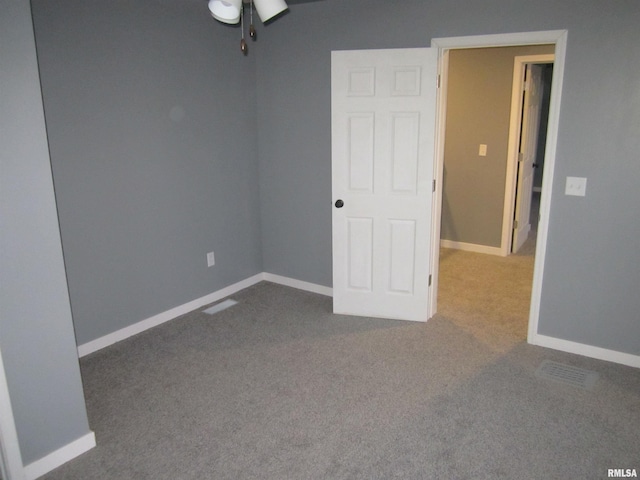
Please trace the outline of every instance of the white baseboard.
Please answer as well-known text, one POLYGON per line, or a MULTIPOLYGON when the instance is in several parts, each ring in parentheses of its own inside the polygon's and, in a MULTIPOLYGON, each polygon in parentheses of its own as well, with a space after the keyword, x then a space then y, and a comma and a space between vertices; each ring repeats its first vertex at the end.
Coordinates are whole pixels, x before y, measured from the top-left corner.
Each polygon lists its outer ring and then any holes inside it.
POLYGON ((87 434, 38 460, 31 463, 24 467, 24 475, 27 480, 34 480, 42 476, 69 461, 88 451, 96 446, 95 434, 92 431, 87 434))
POLYGON ((264 273, 264 280, 269 282, 283 285, 302 290, 320 294, 328 296, 332 296, 333 292, 331 287, 327 287, 320 285, 273 274, 268 273, 264 273))
MULTIPOLYGON (((279 275, 263 272, 210 294, 164 312, 82 345, 77 348, 80 357, 84 356, 161 324, 228 296, 263 281, 279 284, 327 296, 332 296, 332 288, 279 275)), ((640 368, 640 356, 625 353, 542 335, 536 334, 527 341, 531 344, 630 366, 640 368)), ((497 248, 442 240, 441 245, 445 248, 460 248, 465 250, 498 255, 497 248)))
POLYGON ((78 346, 78 356, 82 357, 161 324, 221 299, 263 281, 266 281, 332 297, 332 289, 327 287, 282 276, 268 273, 260 273, 210 294, 166 311, 99 338, 78 346))
POLYGON ((260 273, 217 291, 151 317, 79 346, 78 351, 79 356, 82 357, 137 334, 209 304, 256 284, 264 280, 264 274, 260 273))
POLYGON ((633 367, 640 368, 640 356, 611 350, 547 336, 536 334, 527 341, 531 344, 580 355, 621 364, 633 367))
POLYGON ((494 247, 476 244, 474 244, 449 240, 441 239, 440 242, 440 246, 444 248, 448 248, 479 253, 501 256, 505 256, 505 255, 500 247, 494 247))

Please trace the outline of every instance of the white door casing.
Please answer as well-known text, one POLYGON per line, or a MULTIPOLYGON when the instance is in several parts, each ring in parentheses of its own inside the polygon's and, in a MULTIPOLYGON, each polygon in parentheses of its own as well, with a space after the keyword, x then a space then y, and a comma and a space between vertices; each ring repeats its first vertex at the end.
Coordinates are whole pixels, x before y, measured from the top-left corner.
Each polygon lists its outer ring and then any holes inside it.
POLYGON ((527 239, 531 229, 530 214, 534 174, 534 166, 536 158, 539 129, 540 114, 542 103, 542 66, 528 63, 523 65, 524 71, 524 90, 521 97, 523 101, 519 102, 521 106, 521 126, 520 143, 518 155, 517 180, 513 232, 512 253, 516 253, 522 246, 527 239))
POLYGON ((429 318, 429 278, 430 272, 436 105, 437 49, 420 49, 332 51, 332 186, 333 202, 342 201, 343 207, 332 206, 333 292, 334 313, 422 321, 429 318))
MULTIPOLYGON (((554 66, 549 105, 549 112, 540 208, 540 219, 538 228, 527 341, 532 344, 562 349, 557 342, 552 345, 548 337, 538 334, 538 326, 549 223, 549 217, 554 174, 560 110, 568 34, 567 30, 544 31, 458 37, 434 38, 431 42, 431 46, 438 49, 441 66, 441 82, 444 87, 447 83, 447 63, 448 53, 451 49, 550 44, 554 45, 554 66)), ((443 175, 444 153, 444 130, 446 115, 446 95, 442 95, 443 87, 438 100, 438 141, 436 147, 436 178, 440 184, 443 175)), ((436 314, 439 253, 437 249, 432 249, 433 277, 430 304, 430 315, 436 314)), ((434 207, 434 235, 439 233, 439 226, 437 220, 441 219, 442 203, 441 194, 437 192, 434 207)))
POLYGON ((2 358, 2 354, 0 351, 0 474, 0 478, 8 480, 22 480, 25 478, 22 460, 9 392, 2 358))

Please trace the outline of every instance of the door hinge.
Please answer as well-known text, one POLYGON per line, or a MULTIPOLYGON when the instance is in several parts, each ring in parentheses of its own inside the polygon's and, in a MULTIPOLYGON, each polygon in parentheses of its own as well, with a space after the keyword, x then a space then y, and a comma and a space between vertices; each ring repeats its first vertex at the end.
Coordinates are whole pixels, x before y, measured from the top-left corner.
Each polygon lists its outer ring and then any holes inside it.
POLYGON ((516 220, 514 220, 514 230, 517 230, 518 226, 518 221, 516 220))
POLYGON ((436 180, 434 179, 432 183, 432 192, 435 193, 436 189, 436 180))
POLYGON ((437 88, 440 88, 441 82, 441 76, 442 75, 438 74, 437 79, 437 88))
POLYGON ((430 273, 428 280, 428 286, 431 287, 432 283, 432 276, 430 273))

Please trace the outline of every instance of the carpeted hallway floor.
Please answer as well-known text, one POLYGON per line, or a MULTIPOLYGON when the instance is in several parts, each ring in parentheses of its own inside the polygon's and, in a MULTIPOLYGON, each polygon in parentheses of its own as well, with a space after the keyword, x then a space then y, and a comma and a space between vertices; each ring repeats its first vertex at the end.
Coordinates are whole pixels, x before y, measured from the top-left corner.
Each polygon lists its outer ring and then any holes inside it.
POLYGON ((446 318, 455 325, 492 349, 506 350, 526 339, 533 274, 534 260, 533 256, 514 255, 507 257, 496 256, 443 248, 440 255, 440 267, 438 291, 438 315, 446 318))
POLYGON ((640 468, 640 370, 525 344, 532 261, 530 257, 472 258, 480 254, 444 251, 442 258, 438 315, 425 324, 331 315, 331 298, 264 282, 232 296, 240 303, 212 316, 197 311, 81 359, 90 424, 99 446, 42 478, 49 479, 172 479, 502 479, 607 478, 607 468, 640 468), (594 389, 589 391, 542 380, 533 374, 545 358, 596 371, 601 375, 594 389))

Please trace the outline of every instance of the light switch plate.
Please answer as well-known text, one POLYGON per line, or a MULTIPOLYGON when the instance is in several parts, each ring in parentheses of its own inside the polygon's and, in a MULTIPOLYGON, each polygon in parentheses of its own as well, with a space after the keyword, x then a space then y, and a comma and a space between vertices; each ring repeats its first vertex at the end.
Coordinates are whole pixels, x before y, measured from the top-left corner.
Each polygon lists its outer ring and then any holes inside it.
POLYGON ((586 196, 586 189, 587 179, 583 177, 566 177, 565 195, 576 196, 586 196))
POLYGON ((481 156, 486 156, 487 154, 487 145, 485 144, 480 144, 479 147, 479 151, 478 155, 481 156))

